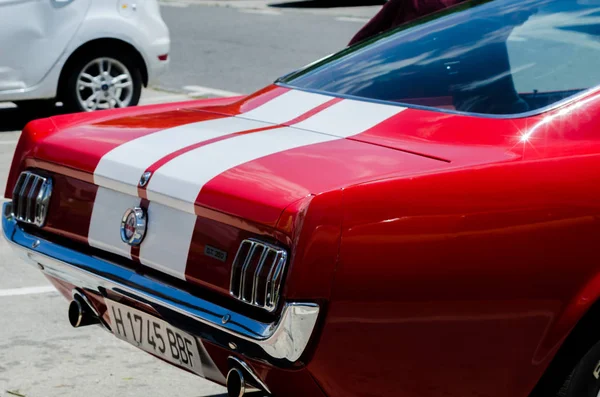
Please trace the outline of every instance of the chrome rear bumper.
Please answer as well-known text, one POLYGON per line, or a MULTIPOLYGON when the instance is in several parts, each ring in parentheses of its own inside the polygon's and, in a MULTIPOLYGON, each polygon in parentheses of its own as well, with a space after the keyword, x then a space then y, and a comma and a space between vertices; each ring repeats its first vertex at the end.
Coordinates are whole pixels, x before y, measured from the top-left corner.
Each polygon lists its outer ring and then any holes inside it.
POLYGON ((103 296, 109 291, 152 306, 160 313, 173 313, 196 326, 196 336, 205 337, 221 345, 235 344, 239 352, 254 356, 253 352, 262 351, 268 355, 267 359, 284 360, 291 363, 297 361, 305 350, 315 326, 319 312, 319 306, 313 303, 285 303, 279 320, 272 323, 263 323, 220 306, 164 283, 139 274, 129 269, 102 259, 82 253, 35 236, 24 231, 11 214, 12 203, 4 203, 2 218, 2 225, 5 237, 24 259, 40 267, 45 274, 85 290, 94 292, 103 296))

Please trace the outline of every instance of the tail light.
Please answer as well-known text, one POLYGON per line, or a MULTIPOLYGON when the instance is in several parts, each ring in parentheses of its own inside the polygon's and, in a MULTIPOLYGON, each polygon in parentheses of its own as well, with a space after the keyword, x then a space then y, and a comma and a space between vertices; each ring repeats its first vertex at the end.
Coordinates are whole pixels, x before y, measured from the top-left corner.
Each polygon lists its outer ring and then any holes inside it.
POLYGON ((279 299, 283 276, 287 262, 287 253, 284 249, 251 239, 242 242, 234 260, 231 272, 230 294, 245 303, 264 309, 271 312, 276 309, 279 299))
POLYGON ((21 173, 14 188, 12 196, 13 202, 12 206, 13 212, 13 216, 19 221, 35 225, 40 227, 44 225, 47 213, 52 190, 52 180, 28 171, 21 173))

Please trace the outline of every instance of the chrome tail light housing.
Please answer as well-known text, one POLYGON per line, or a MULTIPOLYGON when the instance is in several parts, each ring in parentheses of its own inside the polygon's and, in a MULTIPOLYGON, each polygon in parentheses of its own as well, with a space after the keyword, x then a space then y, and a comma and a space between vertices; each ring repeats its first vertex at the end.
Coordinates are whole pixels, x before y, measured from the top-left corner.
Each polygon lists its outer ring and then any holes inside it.
POLYGON ((21 173, 13 190, 12 214, 15 219, 22 222, 42 227, 45 222, 53 186, 50 178, 38 175, 30 171, 26 171, 21 173))
POLYGON ((272 312, 276 309, 279 301, 285 268, 287 264, 287 253, 284 249, 252 239, 248 239, 241 242, 233 263, 231 271, 230 294, 244 303, 272 312))

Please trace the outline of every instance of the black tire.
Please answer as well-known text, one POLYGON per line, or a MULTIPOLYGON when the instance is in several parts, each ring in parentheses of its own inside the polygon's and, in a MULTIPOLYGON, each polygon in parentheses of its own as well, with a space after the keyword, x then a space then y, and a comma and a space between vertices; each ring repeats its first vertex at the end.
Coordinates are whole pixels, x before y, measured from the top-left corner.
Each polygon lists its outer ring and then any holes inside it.
POLYGON ((64 72, 64 78, 61 78, 62 85, 59 89, 59 97, 66 112, 79 112, 87 110, 80 104, 77 95, 77 80, 79 75, 88 64, 98 58, 111 58, 123 64, 127 69, 132 79, 133 87, 133 91, 131 99, 127 106, 136 106, 139 102, 141 94, 143 82, 141 69, 141 65, 138 65, 135 58, 123 51, 107 48, 100 51, 97 49, 80 54, 76 60, 68 65, 64 72))
POLYGON ((559 397, 598 397, 600 390, 600 341, 590 349, 578 363, 573 371, 566 380, 556 396, 559 397))

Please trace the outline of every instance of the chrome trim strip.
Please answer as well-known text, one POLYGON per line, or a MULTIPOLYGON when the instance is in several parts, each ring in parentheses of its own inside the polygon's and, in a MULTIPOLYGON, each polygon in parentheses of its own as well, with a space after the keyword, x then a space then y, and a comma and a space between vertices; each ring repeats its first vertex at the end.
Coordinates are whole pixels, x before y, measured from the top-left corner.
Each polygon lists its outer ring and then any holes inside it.
POLYGON ((65 281, 85 290, 89 290, 105 295, 107 289, 144 303, 150 303, 180 314, 197 322, 207 325, 216 332, 222 332, 249 342, 258 346, 274 359, 283 359, 293 362, 298 360, 307 346, 316 324, 320 307, 314 303, 289 302, 284 305, 280 318, 274 323, 263 323, 227 309, 169 285, 146 277, 116 264, 59 245, 25 232, 12 215, 12 202, 4 203, 2 223, 5 238, 27 260, 35 265, 43 264, 43 272, 52 277, 65 281), (225 316, 230 316, 226 323, 221 322, 225 316))
MULTIPOLYGON (((250 250, 241 269, 240 282, 238 297, 241 301, 248 302, 244 299, 247 270, 251 262, 255 252, 258 244, 253 242, 250 250)), ((264 246, 263 249, 264 251, 264 246)))

